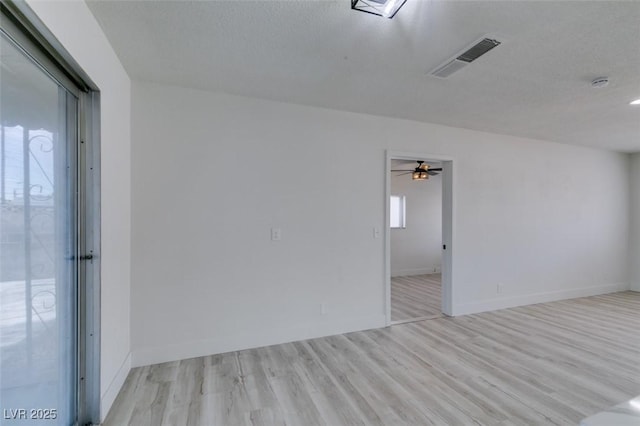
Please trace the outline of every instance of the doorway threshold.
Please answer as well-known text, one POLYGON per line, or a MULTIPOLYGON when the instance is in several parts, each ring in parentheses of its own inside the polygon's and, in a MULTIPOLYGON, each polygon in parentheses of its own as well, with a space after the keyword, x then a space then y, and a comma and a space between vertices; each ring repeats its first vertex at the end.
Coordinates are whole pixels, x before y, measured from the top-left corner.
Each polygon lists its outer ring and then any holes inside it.
POLYGON ((403 320, 391 321, 390 326, 409 323, 422 321, 436 319, 444 317, 444 315, 442 314, 435 314, 437 315, 432 315, 413 318, 403 320))

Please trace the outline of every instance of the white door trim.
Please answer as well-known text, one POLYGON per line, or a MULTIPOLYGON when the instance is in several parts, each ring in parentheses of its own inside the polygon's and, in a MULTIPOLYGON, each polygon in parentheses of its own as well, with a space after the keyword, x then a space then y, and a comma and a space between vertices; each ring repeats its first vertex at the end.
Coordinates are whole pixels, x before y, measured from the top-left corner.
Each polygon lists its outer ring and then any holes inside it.
POLYGON ((455 241, 455 203, 455 159, 449 156, 419 152, 392 151, 387 149, 386 154, 385 177, 385 212, 384 217, 385 241, 384 258, 385 308, 386 326, 391 325, 391 304, 390 231, 389 222, 391 186, 391 159, 435 161, 442 162, 442 209, 442 244, 447 247, 442 252, 442 313, 448 316, 453 316, 454 275, 453 273, 455 241))

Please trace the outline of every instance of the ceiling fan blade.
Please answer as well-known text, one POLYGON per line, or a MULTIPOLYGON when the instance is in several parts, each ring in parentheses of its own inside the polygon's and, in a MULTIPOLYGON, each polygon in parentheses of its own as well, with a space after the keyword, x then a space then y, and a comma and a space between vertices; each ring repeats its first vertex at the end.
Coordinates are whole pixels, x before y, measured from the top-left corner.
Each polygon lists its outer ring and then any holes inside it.
POLYGON ((440 174, 439 172, 435 172, 431 170, 427 170, 427 174, 431 176, 436 176, 440 174))
POLYGON ((431 168, 428 170, 433 171, 442 171, 442 168, 431 168))
POLYGON ((400 176, 410 174, 414 172, 412 171, 403 171, 406 173, 401 173, 396 176, 400 176))
POLYGON ((412 172, 415 170, 391 170, 391 172, 412 172))

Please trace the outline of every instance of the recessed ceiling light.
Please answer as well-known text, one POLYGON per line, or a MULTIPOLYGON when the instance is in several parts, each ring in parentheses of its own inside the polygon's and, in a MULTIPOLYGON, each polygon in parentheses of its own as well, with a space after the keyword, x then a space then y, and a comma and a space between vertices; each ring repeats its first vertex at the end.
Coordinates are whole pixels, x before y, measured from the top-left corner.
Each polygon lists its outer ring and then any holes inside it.
POLYGON ((640 105, 640 99, 635 99, 637 100, 633 100, 631 103, 630 101, 630 105, 640 105))

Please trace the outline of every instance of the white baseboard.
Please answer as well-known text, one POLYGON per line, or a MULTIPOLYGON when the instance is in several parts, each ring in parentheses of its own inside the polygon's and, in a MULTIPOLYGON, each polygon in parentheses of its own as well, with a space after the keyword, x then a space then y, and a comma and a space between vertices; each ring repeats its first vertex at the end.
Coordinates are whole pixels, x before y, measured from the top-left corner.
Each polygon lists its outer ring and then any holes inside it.
MULTIPOLYGON (((272 345, 358 331, 385 327, 386 318, 383 314, 364 317, 302 325, 274 330, 268 333, 250 333, 236 334, 223 338, 205 339, 174 344, 133 349, 132 355, 128 361, 131 368, 184 359, 272 345)), ((456 305, 453 306, 453 315, 457 316, 533 304, 609 293, 628 290, 630 284, 621 283, 592 287, 515 296, 456 305)), ((103 407, 110 407, 127 375, 119 372, 103 398, 103 407), (111 399, 107 398, 112 392, 112 386, 115 391, 111 399)), ((129 368, 125 368, 120 369, 128 372, 129 368)))
POLYGON ((453 309, 453 316, 457 316, 477 313, 528 305, 582 297, 592 296, 597 295, 629 290, 629 283, 618 283, 598 286, 540 293, 499 298, 475 302, 459 304, 454 304, 453 309))
POLYGON ((391 277, 407 276, 420 275, 438 273, 440 272, 440 266, 435 266, 427 268, 419 268, 409 269, 391 270, 391 277))
POLYGON ((129 352, 122 364, 101 397, 100 408, 101 423, 104 421, 109 411, 122 387, 132 367, 132 352, 129 352))
POLYGON ((132 361, 132 367, 136 367, 203 356, 272 345, 358 331, 370 329, 381 328, 385 326, 386 318, 383 314, 338 321, 328 321, 320 323, 302 325, 276 330, 272 330, 268 333, 256 333, 237 334, 215 339, 206 339, 175 344, 134 349, 132 361))

